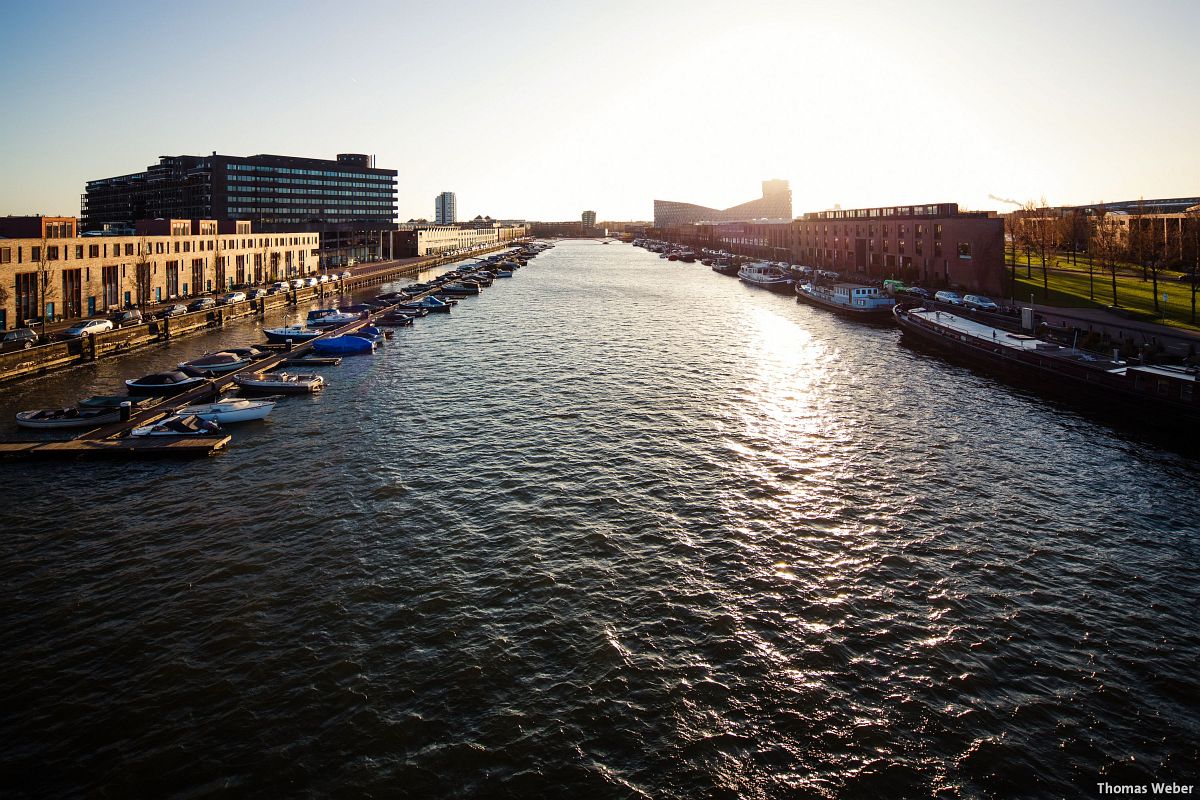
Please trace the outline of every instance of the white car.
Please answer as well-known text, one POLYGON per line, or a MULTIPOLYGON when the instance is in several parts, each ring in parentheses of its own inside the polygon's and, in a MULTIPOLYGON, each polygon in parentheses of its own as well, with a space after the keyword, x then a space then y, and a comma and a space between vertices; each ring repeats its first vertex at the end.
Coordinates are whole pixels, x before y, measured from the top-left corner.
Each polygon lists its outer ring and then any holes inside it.
POLYGON ((309 277, 304 280, 304 285, 308 287, 315 287, 319 285, 319 280, 315 277, 309 277))
POLYGON ((963 305, 974 310, 987 311, 995 312, 999 310, 999 306, 992 300, 986 296, 978 295, 968 294, 963 297, 963 305))
POLYGON ((104 319, 97 319, 95 320, 89 320, 78 325, 67 329, 63 335, 67 337, 78 338, 88 334, 94 334, 113 330, 113 324, 110 320, 104 319))
POLYGON ((963 305, 963 300, 956 292, 948 291, 942 290, 944 291, 938 291, 934 296, 934 300, 953 305, 963 305))
POLYGON ((346 280, 352 277, 352 273, 349 271, 343 271, 340 276, 340 280, 346 280))
POLYGON ((220 305, 227 305, 244 301, 248 298, 245 293, 240 291, 235 291, 224 295, 219 298, 218 303, 220 305))
POLYGON ((330 281, 329 275, 325 274, 321 274, 317 279, 319 284, 324 284, 330 281))
POLYGON ((295 289, 304 288, 306 282, 302 279, 298 278, 290 281, 291 287, 295 289))

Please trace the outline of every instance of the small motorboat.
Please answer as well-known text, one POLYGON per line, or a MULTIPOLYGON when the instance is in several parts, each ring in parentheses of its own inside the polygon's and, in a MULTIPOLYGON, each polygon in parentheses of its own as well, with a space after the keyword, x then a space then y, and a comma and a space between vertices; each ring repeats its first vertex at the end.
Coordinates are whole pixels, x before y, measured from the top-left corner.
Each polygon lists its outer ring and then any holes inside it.
POLYGON ((177 411, 179 416, 195 416, 207 421, 215 422, 221 425, 259 420, 265 419, 275 407, 275 400, 253 400, 238 398, 222 400, 212 403, 188 406, 177 411))
POLYGON ((77 407, 81 409, 118 409, 125 403, 129 403, 132 410, 137 410, 142 406, 153 404, 158 401, 147 398, 138 398, 125 395, 106 395, 102 396, 93 396, 77 402, 77 407))
POLYGON ((306 323, 308 327, 325 328, 342 326, 361 319, 359 314, 342 312, 336 309, 322 309, 314 311, 310 311, 306 323))
POLYGON ((377 325, 393 327, 412 326, 414 317, 415 316, 407 314, 394 312, 389 312, 376 320, 377 325))
POLYGON ((234 381, 243 391, 291 394, 302 394, 320 391, 325 385, 325 379, 320 375, 307 373, 269 372, 262 372, 235 376, 234 381))
POLYGON ((199 386, 207 381, 208 377, 201 375, 189 375, 182 371, 177 370, 168 372, 150 374, 136 379, 125 380, 127 391, 131 394, 161 396, 167 396, 177 394, 199 386))
POLYGON ((222 351, 197 358, 186 362, 182 362, 178 365, 181 370, 187 369, 206 370, 215 374, 222 374, 240 369, 251 363, 250 359, 240 357, 232 352, 222 351))
POLYGON ((413 309, 420 310, 424 309, 428 313, 436 312, 441 313, 449 313, 452 307, 451 303, 445 302, 432 297, 427 297, 411 303, 402 304, 399 308, 405 310, 413 309))
POLYGON ((47 430, 92 428, 120 421, 120 408, 92 408, 88 409, 72 408, 62 408, 60 409, 42 409, 22 411, 15 414, 17 425, 25 428, 47 430))
POLYGON ((263 330, 270 343, 283 344, 290 340, 294 343, 299 343, 311 340, 322 335, 322 331, 300 326, 288 326, 263 330))
POLYGON ((364 354, 371 354, 378 344, 375 340, 351 334, 326 339, 319 339, 313 343, 312 348, 314 353, 329 353, 341 355, 364 354))
POLYGON ((370 340, 378 344, 383 344, 385 339, 393 335, 393 331, 385 331, 378 327, 374 326, 366 326, 356 331, 351 332, 346 335, 350 336, 354 336, 370 340))
POLYGON ((221 432, 221 428, 217 423, 205 420, 195 415, 173 415, 153 424, 136 428, 129 432, 131 436, 138 437, 161 436, 186 436, 209 435, 221 432))
POLYGON ((463 282, 451 282, 442 285, 438 291, 453 295, 459 295, 464 296, 480 294, 480 289, 478 285, 474 285, 463 282))
POLYGON ((227 348, 221 352, 231 353, 241 358, 253 361, 268 357, 270 353, 265 352, 254 346, 247 347, 227 348))

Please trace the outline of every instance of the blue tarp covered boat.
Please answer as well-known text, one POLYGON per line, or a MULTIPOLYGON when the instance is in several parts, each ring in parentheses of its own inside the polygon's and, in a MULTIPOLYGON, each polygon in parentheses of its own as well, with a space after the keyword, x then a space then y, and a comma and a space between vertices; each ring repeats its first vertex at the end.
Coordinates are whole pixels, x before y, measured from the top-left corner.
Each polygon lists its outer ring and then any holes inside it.
POLYGON ((314 342, 312 347, 314 352, 344 355, 364 353, 368 354, 372 353, 376 346, 374 341, 358 336, 345 335, 327 339, 321 339, 314 342))

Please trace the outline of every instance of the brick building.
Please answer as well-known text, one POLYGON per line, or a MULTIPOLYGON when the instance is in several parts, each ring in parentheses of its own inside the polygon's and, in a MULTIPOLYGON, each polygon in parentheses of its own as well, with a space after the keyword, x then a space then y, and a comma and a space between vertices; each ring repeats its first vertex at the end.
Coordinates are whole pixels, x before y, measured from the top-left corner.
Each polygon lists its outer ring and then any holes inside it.
POLYGON ((19 327, 27 320, 44 316, 49 320, 90 316, 123 307, 190 297, 233 287, 268 283, 275 280, 312 274, 317 271, 320 236, 315 233, 268 234, 254 231, 249 221, 226 221, 173 219, 140 221, 131 236, 79 235, 75 218, 47 217, 8 217, 0 220, 0 246, 0 329, 19 327))

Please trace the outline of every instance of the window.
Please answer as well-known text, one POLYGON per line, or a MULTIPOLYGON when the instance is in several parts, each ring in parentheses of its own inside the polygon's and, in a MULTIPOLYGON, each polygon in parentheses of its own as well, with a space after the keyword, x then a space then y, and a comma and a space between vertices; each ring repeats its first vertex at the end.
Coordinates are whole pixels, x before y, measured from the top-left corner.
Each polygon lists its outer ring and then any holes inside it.
POLYGON ((100 258, 100 245, 88 245, 88 258, 100 258))
POLYGON ((934 257, 940 257, 943 255, 942 242, 939 240, 935 240, 934 245, 934 257))
POLYGON ((971 244, 968 242, 959 242, 957 246, 959 259, 972 259, 971 250, 971 244))
POLYGON ((31 262, 37 262, 41 260, 41 246, 32 246, 31 249, 31 262))
POLYGON ((11 263, 11 248, 5 247, 0 249, 0 264, 4 264, 11 263))
POLYGON ((126 243, 124 246, 124 254, 127 256, 133 256, 133 243, 126 243))
POLYGON ((75 259, 84 259, 84 245, 76 245, 75 250, 75 259))
POLYGON ((47 260, 52 261, 59 259, 59 246, 47 246, 47 260))
POLYGON ((943 233, 943 225, 939 224, 934 224, 933 228, 934 240, 941 240, 943 233))

